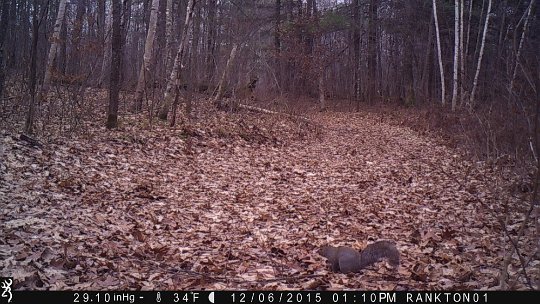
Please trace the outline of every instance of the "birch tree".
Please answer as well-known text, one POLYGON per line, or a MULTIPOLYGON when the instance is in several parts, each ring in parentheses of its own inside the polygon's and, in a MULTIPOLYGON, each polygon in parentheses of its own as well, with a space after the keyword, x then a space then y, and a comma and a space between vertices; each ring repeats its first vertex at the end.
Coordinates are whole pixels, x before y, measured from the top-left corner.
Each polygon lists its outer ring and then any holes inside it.
POLYGON ((151 62, 155 36, 156 30, 158 10, 159 4, 159 0, 152 0, 149 25, 146 39, 142 65, 141 66, 138 78, 134 108, 135 111, 138 111, 142 110, 142 105, 143 93, 146 87, 147 78, 151 73, 151 62))
POLYGON ((536 0, 531 0, 529 5, 527 9, 527 14, 525 19, 519 44, 516 54, 515 64, 514 64, 512 76, 509 87, 510 94, 512 94, 515 80, 517 75, 517 70, 520 63, 520 57, 524 42, 526 33, 528 27, 529 21, 531 14, 535 1, 536 0))
POLYGON ((451 106, 453 112, 456 106, 458 95, 458 78, 459 56, 459 42, 460 38, 459 31, 459 0, 454 0, 455 13, 454 24, 454 52, 453 75, 453 87, 452 102, 451 106))
POLYGON ((172 69, 168 80, 164 98, 164 102, 159 114, 159 118, 162 120, 166 120, 170 107, 171 107, 174 95, 179 95, 180 80, 182 68, 183 68, 182 63, 186 52, 186 48, 188 35, 188 31, 190 27, 195 1, 193 0, 189 0, 187 6, 186 15, 182 36, 175 59, 173 68, 172 69))
POLYGON ((237 53, 238 44, 234 42, 228 59, 226 65, 219 82, 217 90, 217 93, 214 99, 214 104, 219 108, 223 107, 222 106, 221 100, 225 91, 225 88, 229 72, 232 67, 234 61, 237 53))
POLYGON ((482 0, 482 6, 481 4, 480 14, 479 19, 480 17, 479 23, 479 27, 478 25, 479 30, 478 30, 476 39, 474 53, 473 58, 477 58, 477 54, 478 54, 481 43, 482 32, 480 29, 481 27, 482 29, 481 22, 482 24, 482 19, 486 19, 483 17, 485 6, 486 0, 482 0))
POLYGON ((435 26, 436 32, 438 56, 440 74, 441 84, 441 102, 444 106, 445 102, 445 87, 444 72, 442 59, 441 48, 440 34, 438 21, 437 12, 436 0, 433 0, 433 10, 435 26))
POLYGON ((66 0, 60 0, 56 19, 51 40, 51 44, 47 58, 47 62, 42 89, 42 94, 45 96, 50 86, 52 73, 54 62, 60 46, 60 36, 66 9, 66 0))
POLYGON ((490 12, 491 12, 492 0, 488 0, 488 5, 484 27, 483 32, 482 40, 479 54, 478 61, 472 87, 469 103, 469 106, 472 107, 474 106, 474 102, 475 94, 477 87, 478 79, 481 67, 482 59, 484 52, 485 42, 488 28, 489 24, 490 12))

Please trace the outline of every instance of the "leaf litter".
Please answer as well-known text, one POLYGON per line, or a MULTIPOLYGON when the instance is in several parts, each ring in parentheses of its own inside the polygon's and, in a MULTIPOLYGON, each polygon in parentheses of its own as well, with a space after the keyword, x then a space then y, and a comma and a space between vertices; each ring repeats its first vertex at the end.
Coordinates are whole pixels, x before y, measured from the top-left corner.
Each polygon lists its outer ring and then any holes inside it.
MULTIPOLYGON (((41 147, 30 146, 5 130, 1 133, 0 194, 0 276, 14 276, 16 289, 88 289, 171 290, 194 289, 373 289, 396 290, 423 289, 489 289, 497 287, 505 240, 497 218, 504 202, 522 211, 521 200, 505 188, 512 180, 502 180, 493 164, 471 161, 460 152, 405 127, 382 123, 371 113, 314 113, 310 118, 314 124, 266 114, 207 112, 196 113, 192 121, 173 129, 159 122, 149 126, 141 116, 127 116, 118 131, 107 131, 97 124, 73 138, 59 138, 41 147), (380 263, 353 275, 336 274, 329 271, 317 248, 326 244, 352 246, 359 249, 380 238, 396 241, 403 262, 396 272, 380 263)), ((516 260, 511 269, 514 274, 520 271, 516 260)), ((517 214, 508 226, 520 224, 517 214)), ((513 288, 526 288, 519 280, 513 288)), ((539 265, 537 258, 528 267, 539 265)))

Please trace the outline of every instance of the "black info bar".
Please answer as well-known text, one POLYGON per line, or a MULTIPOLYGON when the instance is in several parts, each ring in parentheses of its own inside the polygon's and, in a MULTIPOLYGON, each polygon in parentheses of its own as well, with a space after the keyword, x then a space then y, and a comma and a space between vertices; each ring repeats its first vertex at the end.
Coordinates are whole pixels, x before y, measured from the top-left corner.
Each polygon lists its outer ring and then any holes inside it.
POLYGON ((351 304, 358 303, 384 304, 391 303, 540 303, 540 292, 536 291, 19 291, 3 290, 0 299, 0 303, 55 303, 59 304, 72 303, 124 303, 137 304, 150 303, 154 304, 169 303, 205 304, 270 303, 282 304, 291 303, 351 304))

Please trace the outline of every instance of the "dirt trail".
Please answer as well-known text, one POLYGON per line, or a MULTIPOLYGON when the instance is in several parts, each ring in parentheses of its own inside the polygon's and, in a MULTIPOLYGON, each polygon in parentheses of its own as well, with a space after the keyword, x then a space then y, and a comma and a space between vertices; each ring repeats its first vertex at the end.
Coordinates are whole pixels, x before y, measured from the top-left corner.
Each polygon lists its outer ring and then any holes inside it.
POLYGON ((279 289, 299 288, 422 289, 426 288, 483 289, 496 285, 502 240, 491 213, 480 204, 491 200, 483 175, 454 151, 408 129, 380 123, 377 117, 366 114, 317 114, 313 119, 323 127, 321 137, 282 143, 259 143, 213 136, 195 138, 190 155, 186 153, 186 138, 180 134, 117 132, 110 136, 68 141, 39 150, 29 147, 7 135, 2 136, 4 151, 0 195, 3 199, 0 219, 3 238, 0 243, 0 275, 15 277, 19 288, 86 289, 232 289, 236 288, 279 289), (379 263, 354 276, 330 273, 315 249, 322 244, 347 245, 360 248, 377 239, 395 240, 402 254, 402 265, 397 273, 379 263), (273 278, 321 275, 287 282, 273 278))

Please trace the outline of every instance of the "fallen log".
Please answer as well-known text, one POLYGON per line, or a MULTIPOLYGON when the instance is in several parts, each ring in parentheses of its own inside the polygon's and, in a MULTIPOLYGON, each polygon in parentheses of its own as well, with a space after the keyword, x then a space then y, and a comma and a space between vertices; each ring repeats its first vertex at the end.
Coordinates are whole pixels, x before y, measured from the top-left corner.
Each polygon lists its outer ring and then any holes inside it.
POLYGON ((262 113, 276 115, 282 115, 296 119, 298 119, 311 124, 316 124, 313 121, 305 117, 297 115, 286 113, 274 111, 262 108, 252 106, 243 104, 238 104, 238 107, 241 108, 252 111, 262 113))

